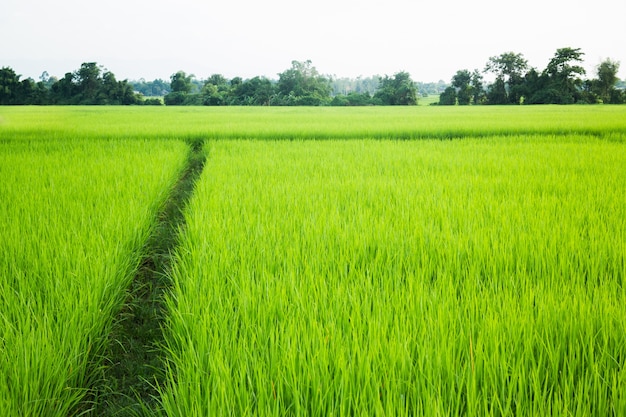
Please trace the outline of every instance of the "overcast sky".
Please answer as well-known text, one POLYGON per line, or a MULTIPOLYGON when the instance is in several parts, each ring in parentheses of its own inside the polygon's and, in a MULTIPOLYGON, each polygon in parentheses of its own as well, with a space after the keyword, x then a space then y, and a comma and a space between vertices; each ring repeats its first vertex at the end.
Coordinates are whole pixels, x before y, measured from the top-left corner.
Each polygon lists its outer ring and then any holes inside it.
POLYGON ((229 78, 237 76, 248 78, 259 75, 277 79, 277 74, 289 68, 292 60, 310 60, 321 74, 352 77, 391 74, 407 70, 415 81, 448 81, 458 69, 483 69, 489 57, 510 51, 523 54, 532 66, 542 71, 558 47, 581 48, 585 55, 585 66, 591 79, 596 65, 607 57, 622 62, 618 77, 626 79, 626 2, 622 0, 525 0, 516 2, 497 0, 383 0, 321 0, 311 1, 289 0, 109 0, 94 2, 87 0, 2 0, 0 6, 0 67, 9 66, 24 77, 38 78, 44 70, 59 77, 80 67, 83 62, 98 62, 121 79, 168 79, 179 69, 203 79, 218 72, 229 78))

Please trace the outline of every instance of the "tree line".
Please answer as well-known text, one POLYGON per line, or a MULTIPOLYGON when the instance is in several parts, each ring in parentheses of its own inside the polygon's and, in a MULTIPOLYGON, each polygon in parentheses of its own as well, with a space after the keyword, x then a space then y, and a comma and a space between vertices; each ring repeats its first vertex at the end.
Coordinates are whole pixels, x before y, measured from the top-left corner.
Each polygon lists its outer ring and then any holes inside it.
POLYGON ((117 81, 114 74, 96 63, 83 63, 78 70, 68 73, 61 79, 57 79, 44 72, 37 83, 30 78, 24 80, 9 67, 0 68, 0 105, 162 105, 204 105, 211 106, 234 105, 272 106, 371 105, 417 105, 417 85, 406 72, 399 72, 391 76, 352 80, 344 79, 334 85, 331 77, 321 75, 310 61, 292 61, 291 67, 279 74, 278 81, 259 76, 245 80, 238 76, 230 80, 217 73, 204 80, 199 80, 183 71, 179 71, 171 76, 169 84, 162 80, 156 80, 148 83, 143 80, 138 83, 139 92, 129 80, 117 81), (164 99, 156 98, 150 95, 161 95, 164 99))
POLYGON ((79 69, 71 73, 66 73, 62 79, 51 78, 45 71, 40 78, 40 82, 36 82, 30 78, 20 80, 20 76, 16 74, 14 70, 8 67, 0 68, 0 105, 45 105, 49 104, 66 105, 120 105, 141 104, 142 100, 135 92, 133 86, 127 80, 121 81, 116 80, 115 75, 111 72, 103 69, 95 63, 83 63, 79 69))
POLYGON ((239 77, 229 80, 219 74, 212 75, 199 86, 195 84, 192 76, 180 71, 171 76, 171 92, 163 97, 166 105, 206 105, 210 106, 233 105, 278 106, 321 106, 325 105, 342 106, 387 105, 417 105, 417 86, 407 72, 399 72, 390 76, 352 80, 342 79, 335 83, 331 77, 320 74, 310 61, 292 61, 291 67, 279 74, 276 81, 263 77, 256 77, 245 80, 239 77))
POLYGON ((581 65, 584 53, 578 48, 559 48, 543 71, 528 66, 528 61, 519 53, 507 52, 497 56, 490 57, 484 69, 480 71, 459 70, 451 79, 451 85, 440 94, 439 105, 472 105, 487 104, 496 105, 519 104, 557 104, 594 103, 621 104, 626 103, 626 91, 622 88, 617 88, 618 78, 619 62, 607 58, 596 67, 597 77, 593 79, 582 79, 586 72, 581 65), (489 85, 484 85, 483 73, 495 75, 495 81, 489 85))
POLYGON ((415 83, 405 71, 389 75, 352 79, 345 78, 339 79, 320 74, 310 61, 292 61, 291 67, 280 73, 277 80, 259 76, 244 80, 240 77, 229 79, 216 73, 204 80, 199 80, 181 70, 171 76, 169 82, 162 80, 129 82, 128 80, 118 81, 113 73, 94 62, 82 64, 78 70, 66 73, 61 80, 43 73, 38 82, 30 78, 24 79, 9 67, 0 68, 0 105, 195 105, 218 106, 231 105, 246 106, 319 106, 416 105, 420 95, 439 94, 439 105, 520 104, 626 103, 626 93, 617 75, 619 63, 608 58, 597 67, 597 78, 584 80, 585 71, 581 65, 583 52, 573 48, 560 48, 542 72, 530 67, 522 54, 509 52, 490 58, 482 71, 459 70, 451 79, 451 83, 415 83), (496 76, 493 83, 485 85, 484 74, 496 76))

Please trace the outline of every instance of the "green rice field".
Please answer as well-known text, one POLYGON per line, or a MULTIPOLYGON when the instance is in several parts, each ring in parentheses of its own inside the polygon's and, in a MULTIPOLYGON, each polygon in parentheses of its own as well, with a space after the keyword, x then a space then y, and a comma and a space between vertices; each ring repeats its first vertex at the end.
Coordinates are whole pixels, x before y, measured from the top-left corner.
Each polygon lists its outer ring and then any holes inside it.
POLYGON ((185 144, 176 141, 107 140, 68 138, 64 140, 11 141, 0 144, 0 316, 0 409, 5 416, 31 416, 68 415, 89 388, 90 376, 87 371, 97 358, 114 314, 120 307, 138 260, 138 251, 150 232, 156 210, 166 197, 185 161, 187 153, 185 144))
POLYGON ((423 107, 403 108, 244 108, 0 107, 0 409, 8 415, 35 416, 92 415, 97 370, 115 360, 103 356, 107 340, 160 209, 176 185, 195 143, 207 159, 184 213, 164 302, 165 319, 158 348, 164 357, 162 376, 157 382, 157 407, 145 413, 166 416, 288 416, 369 415, 392 416, 626 416, 626 106, 423 107))

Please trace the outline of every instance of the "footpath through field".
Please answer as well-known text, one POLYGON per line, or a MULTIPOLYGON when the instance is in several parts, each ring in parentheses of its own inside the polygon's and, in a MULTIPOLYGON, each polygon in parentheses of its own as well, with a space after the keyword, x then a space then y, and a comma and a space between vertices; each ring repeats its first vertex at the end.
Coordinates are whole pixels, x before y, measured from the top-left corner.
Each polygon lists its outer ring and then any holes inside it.
POLYGON ((202 171, 206 158, 202 148, 202 140, 192 140, 190 144, 190 151, 185 168, 159 213, 152 233, 142 251, 142 259, 132 282, 124 305, 118 314, 109 337, 108 348, 104 355, 106 362, 103 367, 103 377, 93 400, 93 414, 98 416, 141 415, 155 415, 160 406, 157 386, 162 386, 165 375, 163 352, 164 341, 162 332, 165 318, 164 295, 170 288, 169 276, 173 261, 172 257, 178 244, 178 236, 185 226, 184 210, 189 199, 193 192, 195 184, 202 171))

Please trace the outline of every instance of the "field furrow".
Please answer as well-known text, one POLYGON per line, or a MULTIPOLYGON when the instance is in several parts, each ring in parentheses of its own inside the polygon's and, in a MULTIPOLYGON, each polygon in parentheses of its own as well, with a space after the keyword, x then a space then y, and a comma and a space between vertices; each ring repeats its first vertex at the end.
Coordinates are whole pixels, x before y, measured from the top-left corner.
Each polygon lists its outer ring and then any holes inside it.
POLYGON ((160 409, 159 394, 156 387, 163 384, 164 374, 164 356, 161 348, 164 343, 162 329, 165 318, 164 294, 169 290, 170 284, 169 275, 172 265, 172 255, 176 249, 179 234, 184 228, 184 208, 193 191, 195 183, 203 168, 205 157, 200 140, 191 144, 191 149, 184 170, 161 209, 151 234, 141 252, 142 257, 129 289, 124 305, 115 319, 104 356, 106 362, 103 368, 103 377, 99 382, 91 414, 100 417, 126 415, 156 415, 160 409))
POLYGON ((95 382, 112 320, 121 306, 134 271, 138 266, 140 250, 153 227, 154 218, 183 167, 188 149, 184 142, 168 141, 73 139, 61 140, 19 141, 3 143, 0 152, 0 311, 0 410, 6 416, 67 416, 89 405, 79 405, 95 382))

